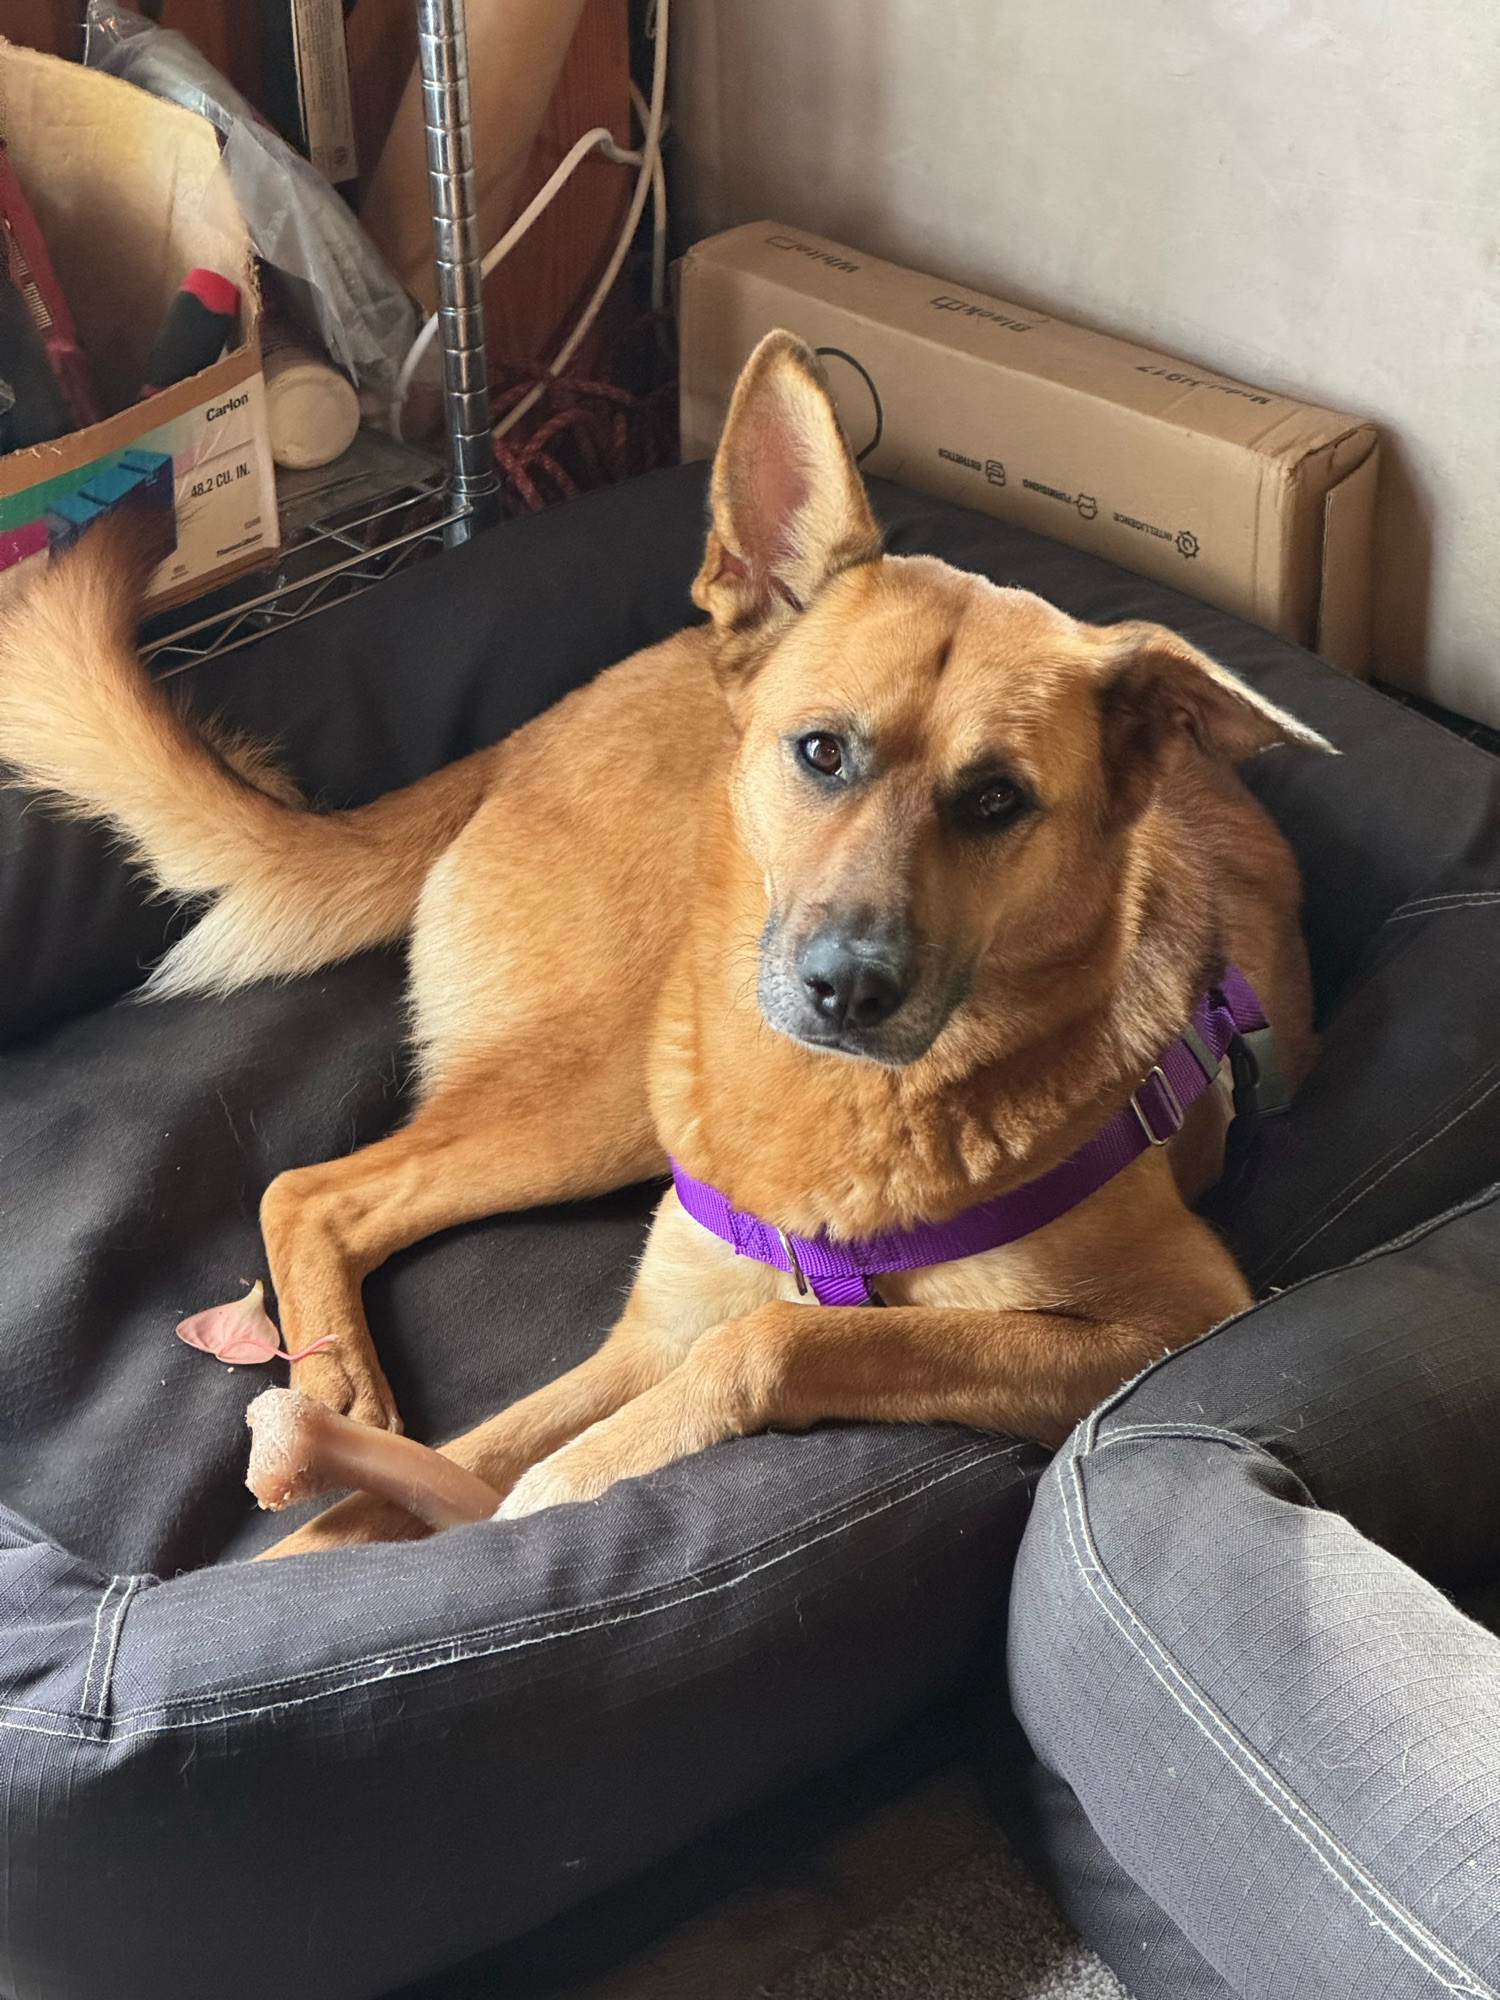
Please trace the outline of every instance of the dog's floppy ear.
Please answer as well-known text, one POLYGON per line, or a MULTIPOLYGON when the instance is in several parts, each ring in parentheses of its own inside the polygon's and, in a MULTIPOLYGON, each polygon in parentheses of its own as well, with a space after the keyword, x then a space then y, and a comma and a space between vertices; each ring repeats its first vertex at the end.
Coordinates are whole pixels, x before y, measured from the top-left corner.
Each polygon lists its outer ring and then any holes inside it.
POLYGON ((759 638, 803 608, 830 575, 880 554, 880 536, 858 472, 811 351, 792 334, 777 329, 760 341, 739 377, 713 467, 711 494, 712 520, 704 562, 693 587, 693 602, 709 612, 720 633, 759 638))
POLYGON ((1190 745, 1206 756, 1231 764, 1275 745, 1298 745, 1332 753, 1335 748, 1325 738, 1273 704, 1171 630, 1140 620, 1102 630, 1103 650, 1098 687, 1105 767, 1114 799, 1127 814, 1141 809, 1149 795, 1161 760, 1176 745, 1190 745))

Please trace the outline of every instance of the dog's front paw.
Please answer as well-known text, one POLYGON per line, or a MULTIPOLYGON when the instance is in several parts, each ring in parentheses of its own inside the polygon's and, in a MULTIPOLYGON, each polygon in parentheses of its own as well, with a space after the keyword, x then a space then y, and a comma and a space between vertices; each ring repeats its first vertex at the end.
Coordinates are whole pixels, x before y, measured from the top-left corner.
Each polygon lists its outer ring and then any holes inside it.
POLYGON ((616 1475, 598 1463, 591 1464, 585 1454, 564 1449, 533 1467, 516 1482, 497 1510, 494 1518, 508 1520, 518 1519, 550 1507, 595 1498, 612 1484, 616 1475))
POLYGON ((291 1365, 290 1386, 358 1422, 399 1434, 404 1430, 391 1390, 371 1351, 367 1356, 340 1340, 336 1345, 311 1354, 291 1365))

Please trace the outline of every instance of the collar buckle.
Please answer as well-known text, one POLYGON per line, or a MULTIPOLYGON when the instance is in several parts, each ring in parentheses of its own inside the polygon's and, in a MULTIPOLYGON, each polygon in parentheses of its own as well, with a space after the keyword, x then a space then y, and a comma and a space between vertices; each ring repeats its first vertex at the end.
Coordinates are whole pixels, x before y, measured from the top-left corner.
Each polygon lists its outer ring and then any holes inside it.
POLYGON ((1159 1064, 1154 1066, 1143 1081, 1131 1095, 1130 1105, 1150 1146, 1159 1147, 1167 1144, 1182 1128, 1185 1118, 1184 1108, 1163 1067, 1159 1064), (1160 1129, 1142 1102, 1143 1095, 1153 1086, 1151 1094, 1157 1109, 1165 1113, 1165 1129, 1160 1129))

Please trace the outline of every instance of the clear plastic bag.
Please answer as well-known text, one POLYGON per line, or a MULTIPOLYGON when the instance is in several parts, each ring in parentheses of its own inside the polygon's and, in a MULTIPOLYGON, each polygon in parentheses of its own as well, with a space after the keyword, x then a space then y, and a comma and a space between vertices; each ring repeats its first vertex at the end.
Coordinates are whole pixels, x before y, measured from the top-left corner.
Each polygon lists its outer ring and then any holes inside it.
POLYGON ((206 117, 222 135, 224 166, 258 256, 278 273, 330 356, 360 388, 388 404, 418 327, 418 310, 340 197, 313 167, 281 139, 187 39, 110 0, 88 0, 85 62, 206 117))

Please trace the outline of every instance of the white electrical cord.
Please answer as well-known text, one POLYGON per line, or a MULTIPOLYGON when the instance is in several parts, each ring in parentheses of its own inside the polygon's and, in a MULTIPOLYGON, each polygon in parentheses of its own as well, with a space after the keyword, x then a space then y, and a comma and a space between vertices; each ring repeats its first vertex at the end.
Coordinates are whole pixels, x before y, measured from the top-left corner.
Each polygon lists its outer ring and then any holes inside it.
MULTIPOLYGON (((608 128, 599 126, 582 135, 530 203, 481 262, 481 276, 487 276, 530 229, 589 154, 597 147, 624 164, 640 164, 640 156, 621 152, 608 128)), ((391 409, 393 434, 400 439, 400 416, 412 381, 436 334, 440 318, 435 313, 424 322, 399 372, 391 409)))
MULTIPOLYGON (((639 224, 648 192, 654 197, 651 290, 653 310, 659 310, 664 297, 666 226, 666 193, 660 146, 665 119, 665 93, 670 0, 657 0, 647 29, 655 38, 651 102, 648 107, 634 83, 630 84, 632 99, 645 131, 639 152, 621 149, 606 126, 593 127, 576 141, 543 186, 481 261, 481 276, 487 278, 531 228, 591 152, 598 148, 612 162, 638 167, 635 191, 613 254, 581 317, 548 368, 551 376, 560 374, 592 325, 619 272, 639 224)), ((402 439, 402 412, 413 381, 438 329, 437 313, 426 319, 400 369, 388 417, 393 437, 402 439)), ((504 434, 535 404, 546 386, 539 383, 494 429, 495 438, 504 434)))
MULTIPOLYGON (((652 19, 648 20, 648 30, 655 38, 651 99, 641 151, 641 164, 634 193, 615 250, 584 312, 547 370, 554 378, 562 372, 593 323, 615 281, 632 242, 656 173, 660 168, 660 146, 665 107, 670 0, 655 0, 652 19)), ((498 440, 520 420, 544 393, 545 385, 540 383, 493 428, 492 435, 498 440)))

